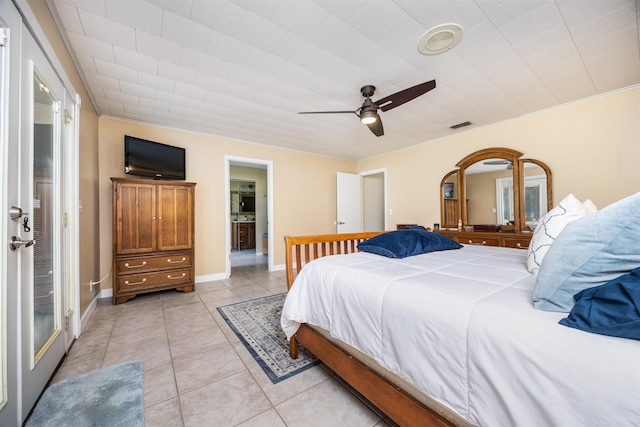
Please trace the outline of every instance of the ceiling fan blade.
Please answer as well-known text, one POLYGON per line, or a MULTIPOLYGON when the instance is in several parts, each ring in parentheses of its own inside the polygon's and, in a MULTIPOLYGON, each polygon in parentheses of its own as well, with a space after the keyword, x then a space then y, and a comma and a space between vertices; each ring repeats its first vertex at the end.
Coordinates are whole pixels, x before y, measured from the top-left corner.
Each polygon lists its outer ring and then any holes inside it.
POLYGON ((356 111, 314 111, 312 112, 299 112, 296 114, 343 114, 347 113, 351 114, 355 114, 357 115, 356 111))
POLYGON ((393 94, 374 102, 381 111, 386 111, 399 106, 418 97, 435 88, 437 83, 433 80, 403 90, 393 94))
POLYGON ((379 119, 374 122, 375 123, 367 124, 367 127, 378 137, 383 136, 384 134, 383 126, 381 121, 379 117, 377 118, 379 119))
POLYGON ((488 165, 506 165, 512 162, 508 161, 509 160, 489 160, 491 161, 487 161, 483 162, 483 164, 488 165))

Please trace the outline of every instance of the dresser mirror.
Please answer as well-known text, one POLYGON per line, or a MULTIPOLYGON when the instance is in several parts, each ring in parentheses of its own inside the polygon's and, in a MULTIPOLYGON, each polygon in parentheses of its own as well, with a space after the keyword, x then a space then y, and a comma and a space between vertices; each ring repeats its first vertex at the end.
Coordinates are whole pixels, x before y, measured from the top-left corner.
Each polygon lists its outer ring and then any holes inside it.
POLYGON ((551 180, 551 173, 547 166, 543 163, 535 160, 528 159, 526 160, 521 160, 523 175, 523 210, 525 231, 528 227, 528 229, 534 230, 539 221, 552 207, 550 182, 551 180))
POLYGON ((457 228, 459 219, 463 224, 468 231, 473 226, 477 230, 510 232, 532 231, 539 220, 552 206, 551 181, 551 172, 544 163, 533 159, 521 159, 522 153, 506 148, 489 148, 472 153, 461 160, 455 165, 459 168, 446 174, 441 183, 441 223, 443 228, 457 228))

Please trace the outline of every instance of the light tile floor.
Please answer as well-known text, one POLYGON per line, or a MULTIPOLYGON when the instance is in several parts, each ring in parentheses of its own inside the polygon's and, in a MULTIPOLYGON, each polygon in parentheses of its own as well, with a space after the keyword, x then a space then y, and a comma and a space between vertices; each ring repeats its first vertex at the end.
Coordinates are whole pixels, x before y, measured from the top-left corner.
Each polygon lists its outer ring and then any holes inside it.
POLYGON ((395 424, 343 384, 330 370, 321 364, 274 386, 218 313, 216 307, 287 291, 284 272, 268 272, 265 263, 232 268, 232 277, 224 280, 197 284, 195 293, 167 291, 138 296, 124 304, 113 306, 110 299, 100 301, 82 334, 73 346, 54 378, 53 382, 115 364, 131 360, 143 360, 145 372, 145 416, 147 426, 183 426, 187 427, 206 426, 387 426, 395 424))

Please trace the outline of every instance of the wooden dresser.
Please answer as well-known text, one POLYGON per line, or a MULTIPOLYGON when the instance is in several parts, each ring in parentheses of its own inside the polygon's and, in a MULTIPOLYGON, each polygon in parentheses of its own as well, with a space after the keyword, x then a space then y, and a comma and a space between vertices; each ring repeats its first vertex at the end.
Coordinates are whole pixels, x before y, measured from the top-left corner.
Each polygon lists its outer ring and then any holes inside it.
POLYGON ((490 232, 474 231, 456 231, 440 230, 436 232, 451 238, 461 244, 468 244, 494 246, 507 247, 523 249, 527 249, 533 233, 490 232))
POLYGON ((151 180, 124 178, 111 178, 113 189, 113 304, 123 303, 139 294, 166 289, 176 289, 186 292, 194 291, 194 197, 195 183, 179 181, 151 180))

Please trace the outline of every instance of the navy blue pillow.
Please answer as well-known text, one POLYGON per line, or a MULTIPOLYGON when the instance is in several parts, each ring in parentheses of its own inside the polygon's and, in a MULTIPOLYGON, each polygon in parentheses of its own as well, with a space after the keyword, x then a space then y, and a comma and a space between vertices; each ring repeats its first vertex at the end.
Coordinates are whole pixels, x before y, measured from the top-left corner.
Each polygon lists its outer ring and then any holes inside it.
POLYGON ((365 241, 358 245, 358 249, 362 251, 392 258, 403 258, 414 255, 435 251, 439 251, 453 249, 458 249, 463 246, 448 237, 436 233, 418 229, 402 229, 381 234, 365 241))
POLYGON ((610 281, 605 284, 583 290, 575 295, 576 302, 567 318, 560 320, 560 324, 590 332, 605 335, 640 340, 640 267, 628 273, 610 281))
POLYGON ((421 230, 428 231, 424 226, 418 225, 414 225, 410 226, 406 226, 402 229, 417 229, 421 230))

